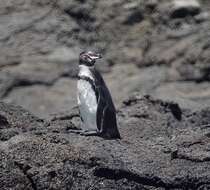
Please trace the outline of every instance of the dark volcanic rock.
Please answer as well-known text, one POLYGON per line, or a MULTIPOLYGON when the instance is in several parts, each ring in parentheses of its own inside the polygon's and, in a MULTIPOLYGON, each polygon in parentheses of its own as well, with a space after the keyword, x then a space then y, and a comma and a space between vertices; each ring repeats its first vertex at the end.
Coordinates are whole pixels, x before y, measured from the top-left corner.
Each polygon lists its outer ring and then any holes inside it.
POLYGON ((182 110, 177 103, 169 102, 164 102, 160 100, 155 100, 148 96, 142 98, 136 95, 126 100, 125 100, 118 113, 119 129, 123 140, 107 140, 97 137, 86 137, 68 132, 71 129, 79 128, 79 116, 76 108, 70 112, 54 116, 51 120, 45 122, 31 115, 19 107, 4 104, 0 104, 0 117, 4 127, 1 127, 0 132, 10 131, 11 128, 18 132, 9 138, 0 141, 0 181, 1 189, 114 189, 208 189, 210 181, 210 165, 209 138, 210 110, 209 108, 194 112, 187 110, 182 110))

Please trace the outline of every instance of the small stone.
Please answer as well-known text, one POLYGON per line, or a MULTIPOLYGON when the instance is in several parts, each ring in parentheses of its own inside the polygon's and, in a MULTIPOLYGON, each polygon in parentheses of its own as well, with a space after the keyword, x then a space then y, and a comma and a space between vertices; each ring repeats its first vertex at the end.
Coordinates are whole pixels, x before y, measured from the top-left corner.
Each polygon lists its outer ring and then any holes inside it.
POLYGON ((151 9, 155 9, 157 7, 158 3, 158 1, 156 0, 148 0, 146 3, 146 7, 151 9))
POLYGON ((195 20, 200 23, 201 22, 203 22, 209 19, 209 13, 207 12, 203 12, 199 14, 195 17, 195 20))
POLYGON ((183 0, 174 0, 172 3, 172 7, 171 12, 170 14, 172 18, 182 18, 187 16, 188 15, 192 15, 192 16, 196 15, 201 12, 201 7, 200 3, 196 0, 187 0, 189 1, 183 0))

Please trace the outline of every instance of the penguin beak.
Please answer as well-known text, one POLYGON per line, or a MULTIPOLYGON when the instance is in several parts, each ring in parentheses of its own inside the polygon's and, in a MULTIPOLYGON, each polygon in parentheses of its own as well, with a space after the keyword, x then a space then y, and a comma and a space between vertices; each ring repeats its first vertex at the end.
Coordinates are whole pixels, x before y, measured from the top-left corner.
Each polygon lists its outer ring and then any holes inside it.
POLYGON ((92 60, 101 59, 102 58, 101 54, 97 53, 92 53, 88 55, 92 60))

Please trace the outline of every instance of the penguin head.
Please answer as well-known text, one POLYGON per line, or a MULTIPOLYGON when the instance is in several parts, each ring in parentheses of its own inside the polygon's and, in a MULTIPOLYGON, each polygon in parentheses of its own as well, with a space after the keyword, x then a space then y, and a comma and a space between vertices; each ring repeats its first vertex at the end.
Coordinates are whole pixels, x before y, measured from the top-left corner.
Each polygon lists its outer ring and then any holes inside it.
POLYGON ((84 65, 89 66, 89 67, 94 66, 96 59, 99 59, 103 57, 98 53, 97 53, 90 51, 83 51, 85 52, 81 52, 79 56, 79 63, 80 65, 84 65))

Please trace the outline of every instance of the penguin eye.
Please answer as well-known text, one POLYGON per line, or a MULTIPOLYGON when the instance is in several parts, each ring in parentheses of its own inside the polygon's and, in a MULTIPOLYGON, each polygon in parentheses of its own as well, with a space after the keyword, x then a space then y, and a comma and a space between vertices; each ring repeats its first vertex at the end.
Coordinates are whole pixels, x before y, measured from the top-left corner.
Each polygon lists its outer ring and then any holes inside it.
POLYGON ((88 55, 84 55, 84 59, 89 62, 93 61, 92 60, 90 56, 88 55))
POLYGON ((85 61, 86 59, 87 61, 88 57, 87 55, 83 55, 82 57, 85 61))

